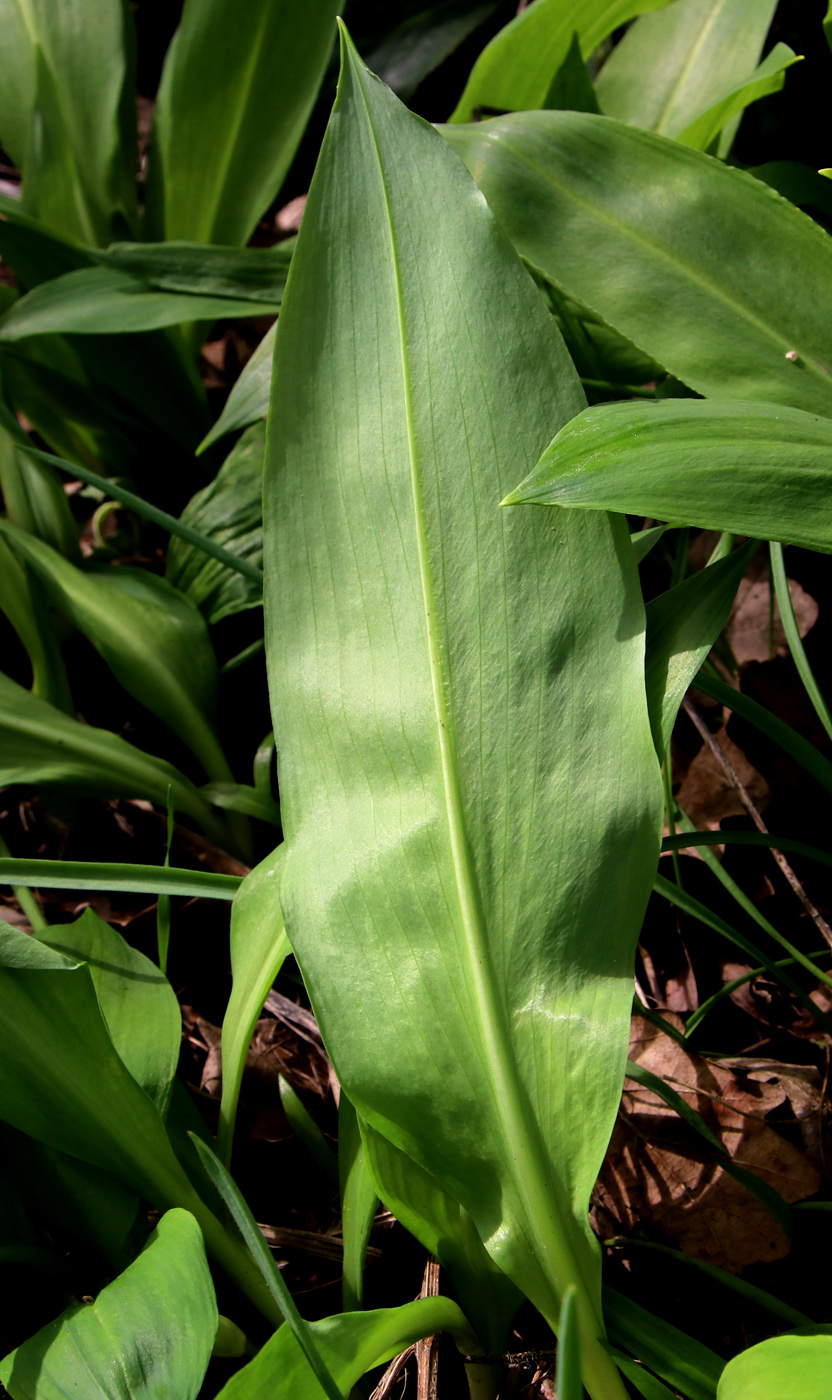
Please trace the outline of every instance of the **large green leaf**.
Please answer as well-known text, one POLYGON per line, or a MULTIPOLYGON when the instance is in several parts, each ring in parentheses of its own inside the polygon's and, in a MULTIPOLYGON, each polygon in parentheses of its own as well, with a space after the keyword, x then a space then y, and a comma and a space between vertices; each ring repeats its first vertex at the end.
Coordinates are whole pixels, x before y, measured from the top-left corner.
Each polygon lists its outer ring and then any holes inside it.
POLYGON ((783 90, 786 70, 801 59, 788 45, 779 43, 746 80, 724 94, 696 117, 676 138, 680 142, 701 151, 712 150, 719 136, 719 154, 727 154, 733 141, 734 131, 745 108, 764 97, 783 90))
POLYGON ((222 1228, 194 1190, 174 1154, 158 1110, 120 1060, 101 1012, 89 966, 69 959, 36 939, 5 925, 0 934, 0 1118, 48 1146, 110 1171, 160 1210, 180 1205, 197 1216, 209 1252, 267 1316, 277 1323, 279 1315, 248 1252, 222 1228), (61 1057, 43 1055, 43 1047, 56 1023, 62 1026, 61 1057))
POLYGON ((121 684, 185 742, 199 759, 209 776, 223 783, 233 780, 213 725, 217 691, 217 665, 207 627, 197 607, 179 591, 146 570, 110 566, 82 571, 42 542, 0 520, 0 530, 22 559, 35 571, 53 602, 96 647, 121 684))
POLYGON ((810 1400, 832 1400, 832 1328, 816 1328, 813 1333, 803 1329, 766 1340, 741 1353, 727 1364, 720 1378, 717 1390, 717 1400, 810 1400))
POLYGON ((534 0, 487 45, 475 63, 459 102, 450 119, 454 122, 469 122, 481 111, 512 111, 541 108, 545 105, 551 84, 568 54, 576 34, 585 59, 615 29, 635 16, 664 5, 667 0, 534 0))
POLYGON ((264 337, 233 387, 220 417, 200 445, 199 452, 203 451, 212 443, 224 435, 244 427, 267 415, 271 385, 272 365, 277 328, 276 322, 264 337))
POLYGON ((511 1322, 522 1301, 522 1294, 486 1251, 470 1216, 442 1187, 439 1182, 364 1120, 359 1120, 366 1161, 379 1197, 395 1216, 448 1271, 457 1297, 477 1335, 481 1354, 499 1354, 505 1350, 511 1322))
POLYGON ((748 79, 758 62, 776 5, 774 0, 678 0, 635 21, 605 63, 595 85, 601 110, 610 117, 672 137, 678 137, 702 112, 748 79))
MULTIPOLYGON (((181 520, 206 537, 253 564, 259 570, 262 566, 263 541, 262 526, 262 491, 265 444, 265 424, 253 424, 229 453, 214 481, 195 495, 182 512, 181 520)), ((221 562, 183 539, 173 537, 168 550, 165 578, 176 588, 185 593, 203 612, 211 624, 242 610, 258 606, 262 603, 262 584, 228 568, 221 562)))
POLYGON ((166 1115, 178 1062, 181 1038, 181 1015, 176 997, 170 984, 155 965, 89 907, 74 923, 52 928, 41 936, 42 941, 68 957, 88 965, 99 1004, 117 1053, 136 1081, 154 1102, 162 1117, 166 1115))
POLYGON ((828 506, 832 472, 832 420, 778 405, 677 399, 655 403, 633 402, 602 405, 587 409, 562 428, 529 476, 506 499, 504 504, 532 503, 640 513, 659 519, 735 532, 832 552, 832 515, 828 506))
MULTIPOLYGON (((440 1296, 420 1299, 399 1307, 341 1314, 311 1323, 309 1329, 320 1353, 344 1399, 366 1372, 388 1360, 421 1338, 442 1331, 450 1332, 464 1349, 472 1348, 475 1341, 458 1306, 449 1299, 440 1296)), ((230 1380, 219 1393, 217 1400, 262 1400, 265 1395, 273 1396, 275 1400, 321 1400, 324 1392, 312 1373, 298 1343, 287 1326, 274 1334, 251 1361, 230 1380)))
POLYGON ((277 312, 281 295, 275 295, 268 301, 160 290, 115 267, 81 268, 40 285, 16 302, 0 323, 0 341, 11 342, 31 336, 56 333, 95 334, 143 332, 200 319, 210 322, 219 318, 277 312))
POLYGON ((274 891, 279 881, 284 851, 280 846, 245 878, 234 898, 231 915, 230 945, 232 974, 232 989, 222 1027, 223 1080, 216 1150, 226 1165, 230 1164, 235 1119, 245 1061, 258 1017, 283 962, 291 951, 274 891))
POLYGON ((116 232, 123 237, 136 215, 135 176, 137 149, 132 63, 133 23, 129 8, 118 0, 35 0, 1 0, 0 21, 4 38, 4 80, 0 102, 0 138, 23 172, 25 208, 61 234, 91 244, 107 244, 116 232))
POLYGON ((197 1400, 216 1336, 218 1317, 214 1292, 198 1223, 186 1210, 174 1209, 165 1213, 138 1258, 91 1303, 76 1304, 21 1345, 0 1363, 0 1376, 12 1400, 64 1400, 76 1393, 91 1400, 197 1400))
POLYGON ((0 786, 19 784, 67 787, 79 796, 140 797, 165 807, 170 786, 175 808, 190 815, 206 832, 221 840, 224 831, 193 785, 172 766, 137 749, 116 734, 79 722, 31 693, 0 672, 0 786))
POLYGON ((181 241, 154 243, 114 243, 105 251, 93 255, 100 266, 125 273, 156 289, 196 296, 264 303, 264 311, 279 302, 288 272, 295 239, 289 239, 275 247, 234 249, 181 241))
POLYGON ((285 178, 310 113, 332 49, 337 0, 309 0, 299 7, 283 0, 250 0, 242 7, 233 0, 186 0, 181 23, 167 55, 155 107, 148 175, 147 233, 151 239, 168 238, 235 246, 244 245, 285 178))
POLYGON ((522 255, 692 388, 709 397, 770 401, 831 415, 832 239, 818 225, 753 177, 669 139, 597 115, 533 111, 466 127, 445 126, 442 132, 465 160, 506 232, 522 255))
POLYGON ((501 489, 550 428, 575 414, 583 395, 552 318, 464 171, 439 138, 363 69, 347 43, 339 93, 301 229, 278 335, 265 494, 267 652, 287 845, 281 896, 287 928, 340 1079, 359 1112, 435 1177, 468 1210, 495 1260, 557 1327, 561 1292, 573 1281, 580 1287, 587 1383, 595 1397, 621 1395, 615 1369, 600 1345, 598 1256, 586 1207, 617 1109, 629 1019, 632 952, 656 859, 660 796, 643 686, 643 616, 629 537, 622 519, 498 510, 501 489))

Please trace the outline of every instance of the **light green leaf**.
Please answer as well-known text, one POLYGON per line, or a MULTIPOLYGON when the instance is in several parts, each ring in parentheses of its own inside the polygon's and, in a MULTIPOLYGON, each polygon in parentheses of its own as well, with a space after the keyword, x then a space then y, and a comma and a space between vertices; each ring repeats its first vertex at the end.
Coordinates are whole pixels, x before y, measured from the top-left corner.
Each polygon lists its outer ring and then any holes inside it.
POLYGON ((783 88, 786 70, 801 59, 786 44, 777 45, 748 79, 727 93, 696 117, 677 137, 681 143, 702 151, 709 150, 722 132, 719 154, 727 154, 733 139, 735 120, 752 103, 783 88))
POLYGON ((664 758, 677 713, 686 692, 726 623, 741 579, 757 548, 755 540, 725 558, 716 561, 647 604, 647 636, 645 676, 650 716, 657 753, 664 758))
POLYGON ((293 158, 314 103, 334 43, 337 0, 309 0, 300 7, 275 0, 248 0, 243 8, 234 0, 186 0, 181 23, 166 57, 154 115, 148 175, 147 237, 237 246, 246 244, 258 221, 279 190, 293 158))
POLYGON ((572 1281, 579 1287, 587 1384, 594 1396, 622 1396, 617 1373, 600 1345, 598 1248, 587 1224, 587 1203, 617 1110, 629 1020, 631 959, 658 847, 661 798, 643 687, 643 617, 630 539, 621 519, 498 511, 499 492, 552 424, 572 417, 583 397, 553 320, 459 163, 439 138, 362 68, 347 42, 337 102, 307 204, 278 335, 265 494, 267 652, 286 846, 281 898, 286 925, 336 1070, 358 1112, 433 1175, 468 1212, 497 1263, 557 1327, 562 1292, 572 1281))
MULTIPOLYGON (((265 446, 265 425, 255 423, 242 437, 229 454, 213 482, 196 494, 182 512, 182 522, 262 570, 262 495, 265 446)), ((236 612, 262 605, 262 584, 231 570, 222 563, 186 541, 173 537, 168 550, 166 572, 167 581, 186 594, 202 611, 211 625, 236 612)), ((271 356, 267 362, 270 379, 271 356)))
POLYGON ((342 1312, 360 1311, 363 1307, 365 1262, 368 1243, 379 1200, 367 1161, 366 1152, 355 1108, 342 1088, 338 1108, 338 1163, 343 1251, 342 1286, 342 1312))
POLYGON ((717 1390, 717 1400, 810 1400, 832 1400, 832 1328, 802 1329, 761 1342, 736 1356, 725 1366, 717 1390))
POLYGON ((4 81, 0 105, 0 138, 23 172, 25 208, 61 234, 97 245, 126 234, 136 215, 135 177, 137 150, 132 52, 134 41, 132 12, 118 0, 63 0, 57 6, 49 0, 1 0, 0 20, 4 37, 4 81))
POLYGON ((213 898, 232 901, 242 883, 240 877, 199 870, 193 871, 172 868, 120 863, 68 862, 37 859, 0 858, 0 877, 10 882, 18 882, 26 886, 100 890, 120 890, 139 893, 181 895, 190 898, 213 898))
POLYGON ((209 1252, 268 1318, 276 1323, 280 1317, 248 1252, 222 1228, 194 1190, 174 1154, 159 1113, 119 1058, 100 1010, 89 966, 76 963, 33 938, 5 925, 0 932, 0 1118, 39 1141, 114 1174, 160 1210, 180 1205, 197 1217, 209 1252), (61 1057, 45 1057, 41 1051, 56 1023, 62 1026, 61 1057))
POLYGON ((245 248, 235 249, 182 241, 154 243, 114 243, 105 251, 93 255, 100 266, 127 274, 148 286, 167 292, 264 304, 265 311, 279 303, 286 280, 295 242, 294 237, 272 248, 245 248))
POLYGON ((262 820, 274 826, 280 826, 280 808, 270 795, 250 785, 238 784, 231 782, 213 782, 203 785, 198 791, 212 805, 228 811, 262 820))
POLYGON ((0 530, 21 558, 35 571, 53 604, 93 643, 119 682, 189 746, 209 775, 222 783, 232 782, 232 776, 213 725, 217 691, 216 659, 204 619, 190 599, 151 572, 125 566, 80 570, 37 539, 0 520, 0 530))
POLYGON ((667 0, 535 0, 493 38, 477 59, 459 102, 450 119, 454 123, 472 121, 479 111, 514 111, 541 108, 545 102, 552 82, 569 52, 576 33, 585 60, 612 31, 637 15, 661 6, 667 0))
POLYGON ((281 298, 278 294, 267 301, 156 290, 128 273, 109 267, 81 268, 40 285, 18 300, 0 321, 0 342, 13 342, 27 337, 53 333, 96 334, 141 332, 194 321, 277 312, 281 298))
POLYGON ((217 1332, 218 1313, 199 1226, 186 1210, 173 1209, 164 1214, 138 1258, 90 1304, 76 1304, 25 1342, 0 1363, 0 1377, 13 1400, 66 1400, 67 1395, 82 1394, 85 1400, 197 1400, 217 1332))
POLYGON ((530 112, 466 127, 444 126, 443 133, 470 168, 498 219, 522 256, 700 394, 721 398, 768 401, 832 415, 829 326, 832 322, 832 239, 818 225, 753 177, 675 142, 603 117, 577 113, 530 112))
POLYGON ((267 415, 272 375, 272 365, 277 328, 277 322, 267 333, 246 365, 230 393, 222 413, 199 447, 199 453, 226 434, 244 427, 267 415))
POLYGON ((461 1304, 477 1335, 481 1354, 499 1354, 505 1349, 511 1322, 522 1301, 522 1294, 486 1251, 468 1212, 444 1190, 437 1180, 362 1119, 360 1126, 366 1161, 380 1198, 395 1216, 448 1271, 461 1304))
POLYGON ((117 735, 73 719, 0 673, 0 786, 19 784, 67 787, 80 796, 141 797, 165 808, 170 785, 176 809, 190 815, 209 834, 222 841, 223 830, 193 785, 172 766, 137 749, 117 735))
POLYGON ((832 420, 780 405, 680 399, 655 403, 635 402, 601 405, 585 410, 560 431, 527 479, 506 498, 504 504, 532 503, 629 512, 832 552, 832 519, 828 507, 832 470, 832 420))
MULTIPOLYGON (((309 1331, 344 1400, 366 1372, 388 1360, 421 1338, 442 1331, 450 1332, 466 1350, 474 1345, 474 1340, 459 1307, 449 1299, 440 1296, 422 1299, 394 1308, 341 1314, 309 1324, 309 1331)), ((312 1374, 297 1342, 287 1326, 274 1334, 251 1361, 223 1387, 216 1400, 262 1400, 263 1395, 272 1395, 277 1400, 318 1400, 325 1393, 312 1374)))
POLYGON ((136 1081, 152 1100, 163 1118, 166 1114, 178 1061, 181 1038, 181 1016, 174 990, 156 965, 129 943, 89 907, 74 923, 53 928, 41 936, 42 941, 71 959, 87 963, 102 1013, 117 1053, 136 1081))
POLYGON ((678 137, 695 119, 725 96, 748 80, 759 60, 775 8, 775 0, 676 0, 671 5, 637 19, 614 49, 600 73, 595 86, 601 110, 609 117, 671 137, 678 137))
POLYGON ((232 906, 230 940, 232 989, 222 1028, 223 1079, 217 1142, 217 1152, 226 1165, 230 1165, 234 1126, 244 1065, 254 1029, 269 991, 285 959, 291 951, 275 891, 282 868, 284 849, 281 845, 249 874, 239 887, 232 906))

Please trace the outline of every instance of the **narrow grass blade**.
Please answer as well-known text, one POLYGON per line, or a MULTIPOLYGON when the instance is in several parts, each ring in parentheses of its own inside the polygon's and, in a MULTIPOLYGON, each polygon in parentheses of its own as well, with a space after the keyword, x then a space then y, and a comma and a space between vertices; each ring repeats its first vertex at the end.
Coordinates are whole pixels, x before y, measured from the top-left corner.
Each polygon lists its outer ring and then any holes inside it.
POLYGON ((628 1252, 633 1249, 653 1251, 714 1281, 789 1325, 793 1327, 812 1326, 812 1319, 793 1307, 754 1284, 693 1255, 655 1242, 639 1239, 627 1239, 621 1241, 628 1252))
POLYGON ((102 491, 111 499, 115 499, 141 516, 159 525, 169 533, 185 541, 218 561, 262 586, 262 571, 248 561, 227 550, 180 520, 125 489, 121 485, 86 468, 46 453, 27 448, 31 455, 102 491))
POLYGON ((665 837, 662 842, 662 852, 704 846, 741 845, 783 849, 832 867, 832 854, 826 851, 790 837, 781 837, 770 833, 750 832, 730 830, 690 831, 665 837))
POLYGON ((124 892, 177 895, 188 897, 233 900, 243 882, 239 877, 205 871, 193 871, 133 864, 56 861, 16 858, 0 858, 0 877, 4 882, 34 887, 84 890, 120 890, 124 892))
MULTIPOLYGON (((718 991, 701 1003, 686 1022, 686 1037, 682 1037, 683 1041, 692 1035, 712 1009, 727 996, 731 995, 734 991, 752 981, 766 970, 761 966, 753 969, 741 976, 724 983, 718 991)), ((775 964, 776 968, 794 966, 796 959, 790 958, 777 960, 775 964)), ((828 947, 808 955, 812 959, 830 956, 828 947)), ((643 1007, 640 1012, 656 1023, 656 1013, 649 1013, 643 1007)), ((670 1023, 665 1024, 670 1030, 670 1023)), ((818 976, 822 975, 819 969, 818 976)))
POLYGON ((814 708, 828 735, 832 738, 832 716, 811 669, 796 620, 785 568, 782 544, 772 541, 770 545, 771 568, 779 610, 790 652, 814 708))
POLYGON ((274 886, 279 884, 285 852, 281 845, 242 881, 236 881, 231 916, 230 944, 232 975, 232 989, 222 1028, 223 1079, 217 1142, 217 1153, 226 1166, 230 1166, 234 1125, 244 1065, 254 1028, 270 989, 285 959, 291 952, 274 886))
POLYGON ((365 1257, 371 1229, 379 1201, 367 1162, 357 1114, 350 1100, 342 1088, 338 1112, 338 1166, 343 1246, 342 1293, 342 1312, 359 1311, 363 1306, 365 1257))
POLYGON ((250 1252, 274 1301, 318 1382, 329 1400, 343 1400, 342 1393, 320 1355, 309 1325, 301 1316, 272 1256, 271 1252, 241 1193, 229 1173, 208 1145, 195 1135, 190 1136, 204 1168, 231 1214, 243 1240, 250 1252))
POLYGON ((701 1343, 662 1318, 654 1316, 634 1300, 606 1286, 604 1292, 604 1310, 611 1339, 618 1346, 635 1354, 675 1390, 682 1393, 689 1400, 715 1400, 718 1381, 724 1365, 723 1359, 701 1343))
MULTIPOLYGON (((157 908, 157 944, 158 964, 163 975, 166 974, 166 969, 170 938, 170 930, 171 910, 169 894, 159 894, 157 908)), ((173 835, 174 815, 171 790, 169 787, 167 802, 167 824, 164 869, 170 869, 170 849, 173 835)))

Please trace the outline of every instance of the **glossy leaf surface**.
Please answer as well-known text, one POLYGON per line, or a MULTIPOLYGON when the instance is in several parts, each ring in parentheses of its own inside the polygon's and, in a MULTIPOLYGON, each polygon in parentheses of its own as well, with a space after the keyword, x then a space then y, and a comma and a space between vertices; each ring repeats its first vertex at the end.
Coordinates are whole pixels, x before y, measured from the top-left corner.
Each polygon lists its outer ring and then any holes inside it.
POLYGON ((485 116, 494 111, 514 111, 540 108, 544 105, 552 82, 568 54, 576 33, 585 59, 615 29, 634 17, 664 4, 667 0, 535 0, 497 34, 480 55, 472 70, 461 98, 450 120, 454 122, 469 122, 482 110, 485 116))
POLYGON ((281 896, 288 934, 340 1079, 359 1113, 427 1169, 468 1211, 497 1262, 557 1326, 561 1289, 579 1283, 588 1385, 596 1395, 619 1395, 619 1378, 599 1345, 597 1252, 585 1211, 618 1104, 630 1006, 630 961, 657 850, 659 789, 643 690, 643 615, 625 523, 611 518, 499 511, 500 490, 551 423, 567 420, 582 402, 579 384, 552 319, 465 172, 443 142, 362 68, 347 45, 338 98, 301 229, 278 335, 265 492, 267 650, 286 844, 281 896), (591 699, 592 723, 572 703, 576 693, 591 699), (602 883, 607 914, 599 923, 596 895, 602 883))
POLYGON ((7 540, 38 575, 52 602, 89 638, 125 689, 143 703, 192 749, 210 776, 226 782, 231 776, 213 727, 217 690, 217 664, 206 625, 196 606, 178 590, 149 572, 126 566, 81 570, 39 541, 0 522, 7 540))
POLYGON ((301 7, 275 0, 249 0, 243 8, 233 0, 186 0, 179 29, 166 57, 155 110, 148 178, 148 236, 233 246, 244 245, 283 181, 299 142, 329 60, 335 36, 336 0, 308 0, 301 7))
POLYGON ((810 1335, 804 1331, 791 1333, 768 1339, 741 1353, 726 1365, 718 1385, 717 1400, 809 1400, 832 1400, 832 1330, 818 1330, 818 1335, 810 1335))
MULTIPOLYGON (((214 480, 194 496, 182 512, 181 520, 209 539, 261 569, 263 552, 262 513, 263 466, 265 451, 265 425, 254 423, 229 454, 214 480)), ((212 625, 225 617, 262 604, 262 585, 228 568, 220 561, 182 539, 173 537, 168 548, 166 578, 176 588, 186 594, 212 625)))
POLYGON ((86 724, 70 717, 0 673, 0 784, 28 784, 67 786, 79 795, 141 797, 164 807, 170 785, 176 809, 192 816, 206 831, 221 832, 207 805, 187 779, 172 766, 141 751, 115 734, 86 724))
POLYGON ((831 415, 832 240, 824 230, 753 177, 675 142, 604 117, 578 113, 530 112, 463 127, 445 126, 442 132, 465 161, 519 252, 554 282, 587 305, 686 384, 705 396, 779 403, 831 415))
POLYGON ((508 506, 523 502, 632 512, 667 520, 797 544, 812 549, 832 552, 832 513, 828 504, 832 470, 832 420, 778 405, 682 399, 653 404, 623 403, 588 408, 560 431, 528 478, 505 499, 508 506))
POLYGON ((700 114, 749 78, 759 60, 775 8, 774 0, 679 0, 636 21, 610 55, 597 78, 596 89, 601 110, 608 116, 671 137, 678 137, 700 114))
POLYGON ((202 319, 209 321, 224 317, 244 316, 278 311, 281 295, 275 295, 268 301, 186 293, 156 289, 125 272, 109 267, 81 268, 37 287, 16 302, 0 323, 0 341, 12 342, 27 337, 54 333, 79 335, 142 332, 202 319))
POLYGON ((100 1008, 117 1053, 136 1081, 154 1102, 163 1118, 166 1114, 178 1062, 181 1038, 181 1013, 172 987, 156 965, 131 945, 90 907, 74 923, 52 928, 42 935, 42 941, 65 956, 88 965, 100 1008))
POLYGON ((76 1305, 42 1329, 0 1362, 0 1377, 13 1400, 63 1400, 75 1392, 90 1400, 194 1400, 201 1389, 217 1330, 217 1307, 199 1225, 186 1210, 175 1209, 165 1213, 138 1258, 93 1301, 76 1305))
MULTIPOLYGON (((474 1342, 459 1306, 442 1296, 420 1299, 396 1308, 342 1314, 309 1324, 309 1331, 344 1400, 367 1371, 389 1359, 422 1337, 449 1330, 466 1348, 474 1342)), ((251 1361, 229 1381, 216 1400, 262 1400, 263 1395, 273 1395, 276 1400, 320 1400, 325 1393, 313 1375, 296 1340, 287 1326, 274 1334, 251 1361)))

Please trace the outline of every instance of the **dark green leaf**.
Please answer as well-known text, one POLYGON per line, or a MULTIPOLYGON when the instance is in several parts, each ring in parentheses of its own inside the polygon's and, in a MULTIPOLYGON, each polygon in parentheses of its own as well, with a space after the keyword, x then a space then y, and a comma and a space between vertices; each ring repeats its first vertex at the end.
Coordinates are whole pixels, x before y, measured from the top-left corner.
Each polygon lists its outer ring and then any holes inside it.
POLYGON ((611 1339, 618 1345, 634 1354, 689 1400, 715 1400, 717 1386, 724 1363, 714 1352, 663 1318, 658 1318, 639 1305, 636 1301, 610 1288, 604 1288, 604 1313, 611 1339))
POLYGON ((289 239, 275 247, 234 249, 180 241, 156 243, 114 243, 106 251, 95 254, 95 261, 101 266, 130 275, 139 282, 162 291, 200 297, 236 300, 241 302, 264 303, 264 310, 272 309, 280 302, 296 239, 289 239))

